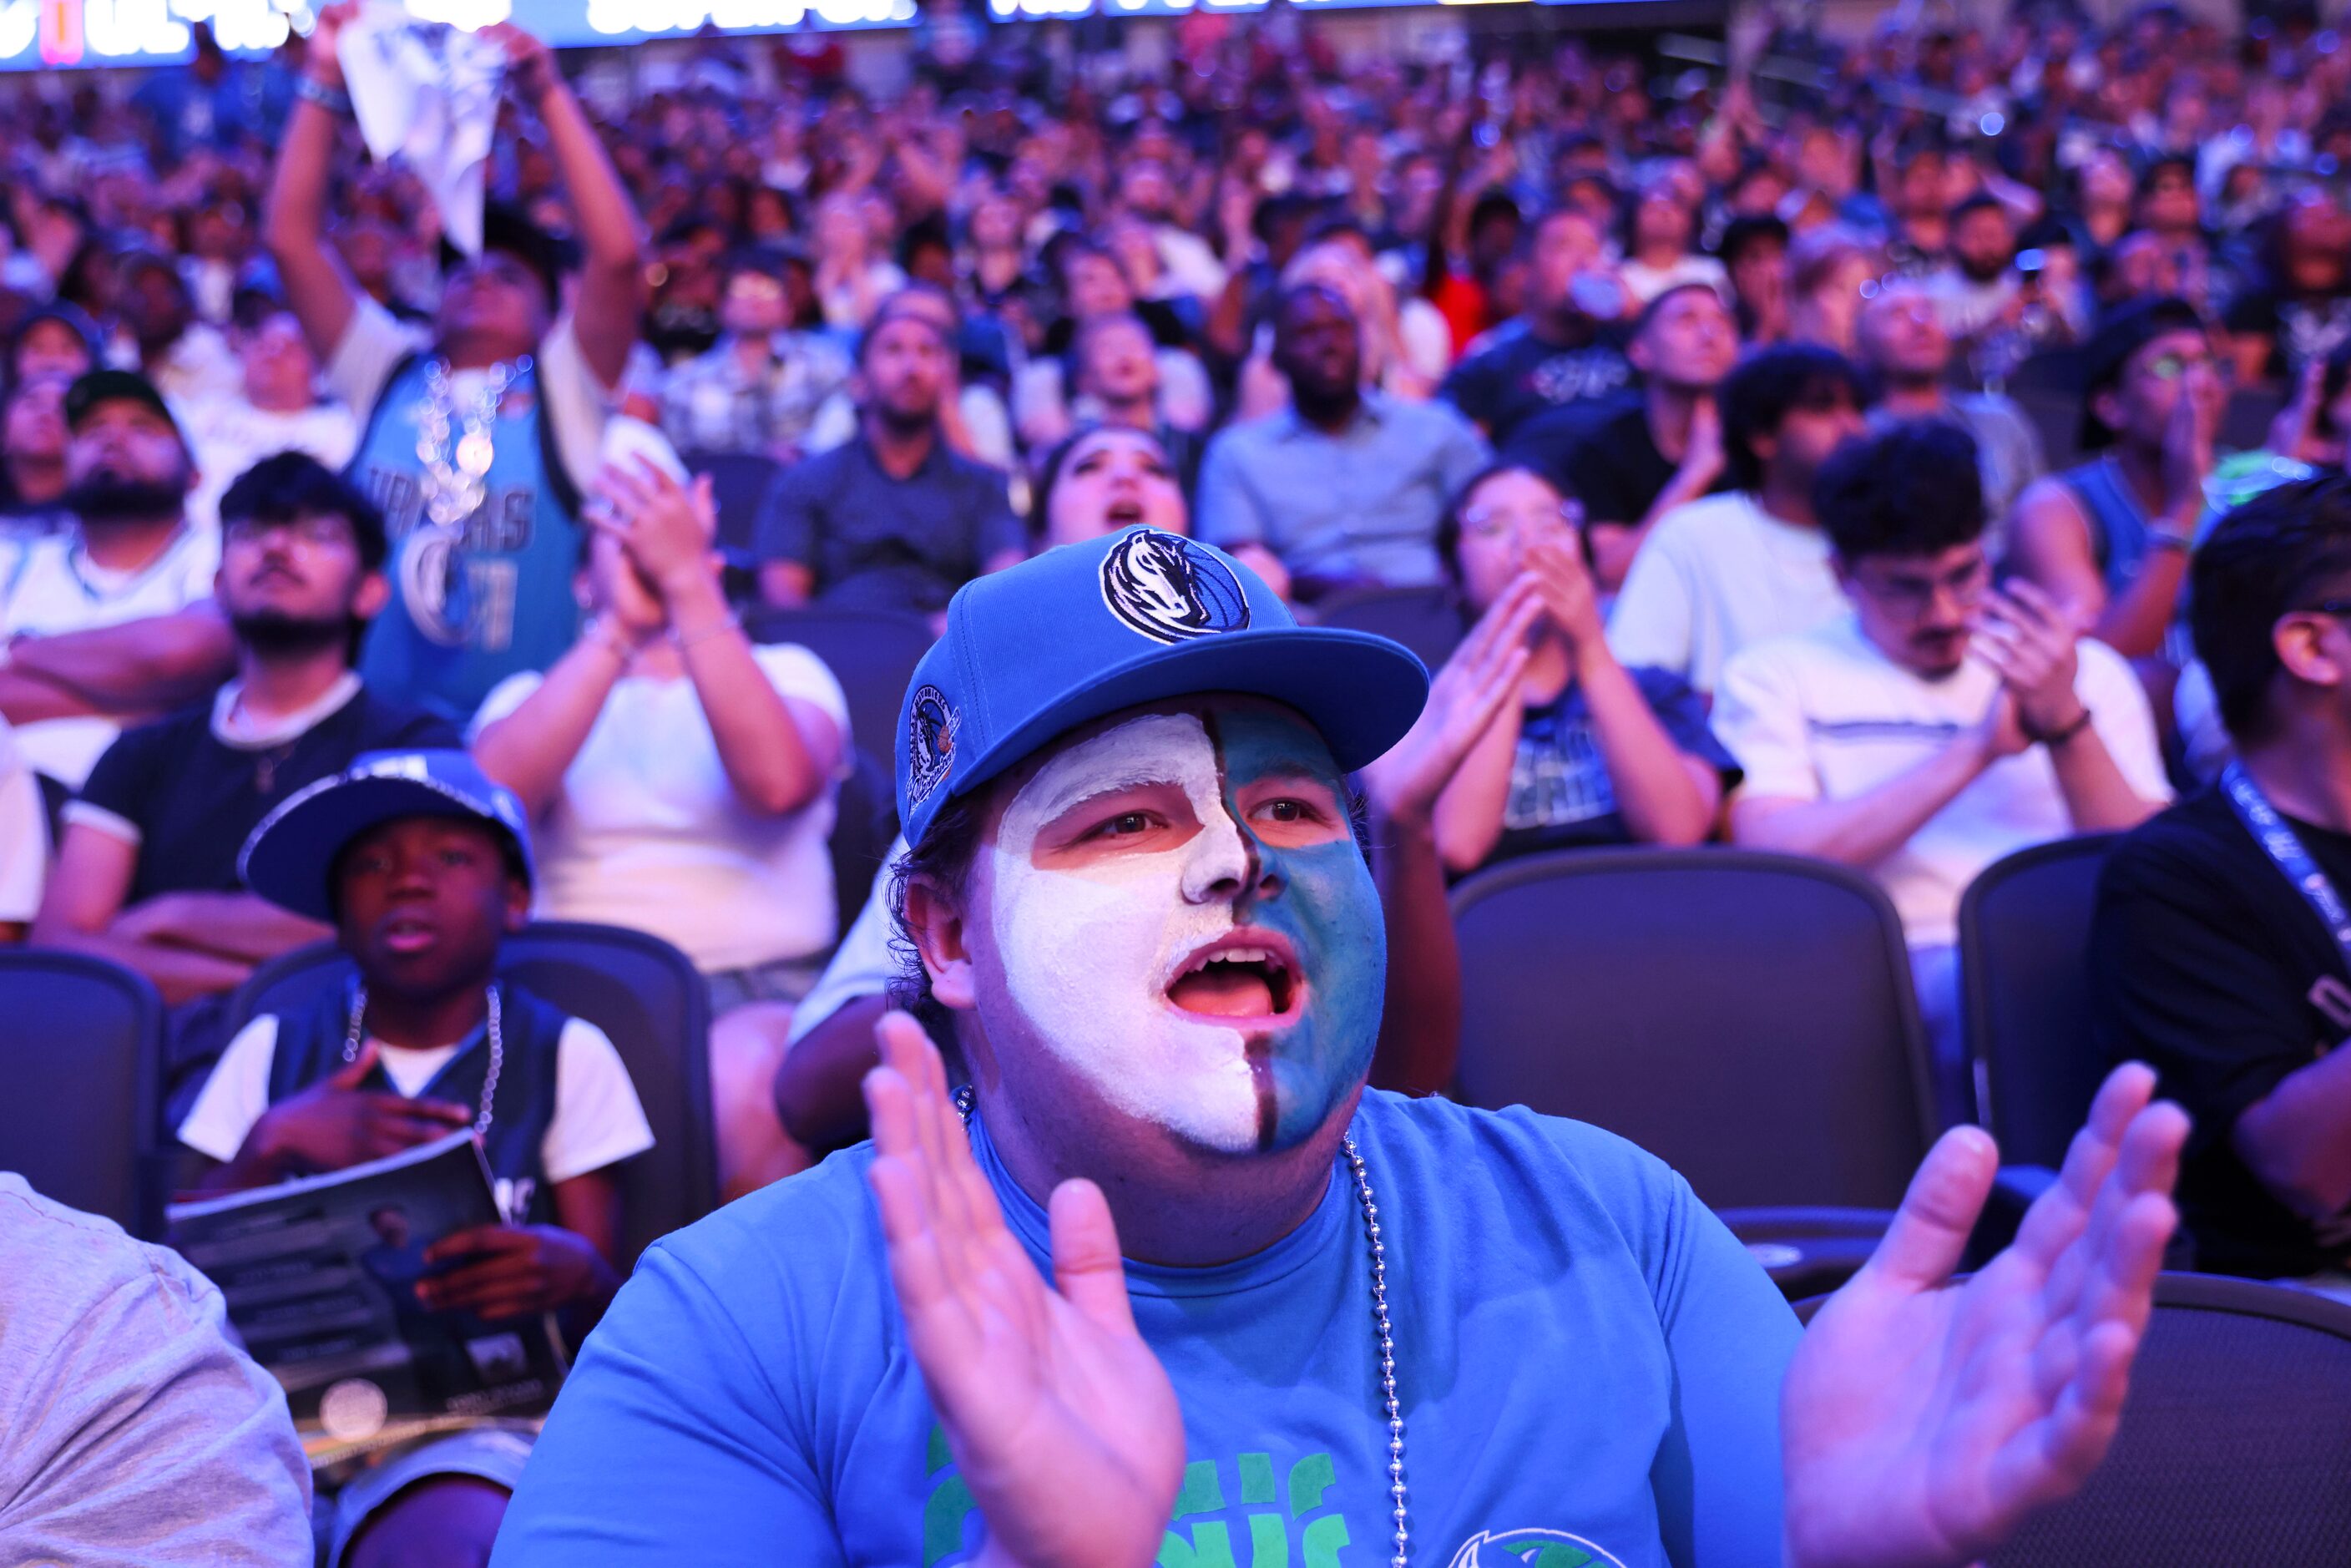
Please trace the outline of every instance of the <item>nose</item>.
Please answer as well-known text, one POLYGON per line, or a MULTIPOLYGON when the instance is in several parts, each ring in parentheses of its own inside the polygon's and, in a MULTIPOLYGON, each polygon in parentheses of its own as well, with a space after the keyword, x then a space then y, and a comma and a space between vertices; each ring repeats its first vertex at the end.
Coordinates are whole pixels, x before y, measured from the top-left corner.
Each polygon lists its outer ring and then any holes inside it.
POLYGON ((1184 895, 1191 904, 1232 903, 1240 915, 1248 903, 1277 896, 1287 881, 1267 858, 1259 843, 1221 805, 1211 813, 1191 843, 1183 880, 1184 895))

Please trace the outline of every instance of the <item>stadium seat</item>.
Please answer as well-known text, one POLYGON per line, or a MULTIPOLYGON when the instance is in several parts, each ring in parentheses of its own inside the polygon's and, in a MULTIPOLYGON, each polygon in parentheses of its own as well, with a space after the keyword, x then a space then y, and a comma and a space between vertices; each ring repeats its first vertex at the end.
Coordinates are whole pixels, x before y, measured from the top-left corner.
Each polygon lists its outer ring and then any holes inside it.
POLYGON ((935 639, 928 620, 911 613, 809 607, 759 612, 747 623, 755 641, 765 643, 794 643, 807 647, 826 664, 842 686, 852 721, 852 741, 885 763, 893 758, 898 718, 914 668, 935 639))
POLYGON ((2086 954, 2098 877, 2116 838, 2109 833, 2040 845, 2006 857, 1980 873, 1963 895, 1959 916, 1962 1024, 1980 1114, 2001 1147, 2003 1206, 2014 1216, 2053 1176, 2108 1067, 2094 1043, 2088 1013, 2086 954))
POLYGON ((1432 672, 1444 664, 1465 634, 1466 625, 1458 598, 1449 587, 1365 589, 1338 595, 1316 608, 1312 619, 1321 625, 1373 632, 1398 642, 1416 653, 1432 672))
POLYGON ((1738 850, 1566 852, 1510 862, 1465 881, 1452 894, 1466 1003, 1458 1088, 1468 1103, 1573 1116, 1621 1134, 1674 1165, 1794 1297, 1834 1285, 1867 1257, 1932 1137, 1933 1124, 1927 1053, 1898 920, 1882 891, 1861 874, 1813 861, 1738 850))
POLYGON ((2155 1310, 2136 1364, 2118 1433, 2105 1462, 2074 1498, 2030 1518, 2007 1546, 1991 1554, 1990 1568, 2105 1568, 2113 1564, 2260 1563, 2264 1568, 2338 1568, 2351 1558, 2351 1305, 2284 1287, 2213 1276, 2166 1273, 2157 1279, 2155 1310))
POLYGON ((835 883, 838 933, 845 935, 863 907, 897 833, 894 787, 891 773, 863 746, 854 749, 852 771, 839 787, 835 826, 828 842, 835 883))
POLYGON ((717 544, 730 568, 749 570, 756 563, 756 528, 760 504, 781 465, 762 454, 695 451, 682 457, 690 474, 711 478, 717 519, 717 544))
POLYGON ((0 1168, 16 1172, 36 1190, 59 1203, 115 1220, 138 1236, 157 1237, 163 1180, 148 1130, 155 1124, 163 1014, 162 999, 143 976, 93 956, 41 948, 0 948, 0 1015, 17 1021, 0 1031, 0 1168))
MULTIPOLYGON (((625 1271, 650 1242, 709 1213, 716 1205, 716 1179, 707 1059, 708 997, 705 984, 683 954, 656 937, 616 927, 547 921, 506 938, 498 971, 558 1008, 597 1025, 611 1038, 633 1082, 657 1144, 617 1168, 624 1206, 620 1266, 625 1271)), ((333 944, 316 944, 282 956, 261 967, 233 997, 229 1011, 232 1030, 264 1013, 289 1013, 306 1007, 321 988, 347 983, 350 961, 333 944)))

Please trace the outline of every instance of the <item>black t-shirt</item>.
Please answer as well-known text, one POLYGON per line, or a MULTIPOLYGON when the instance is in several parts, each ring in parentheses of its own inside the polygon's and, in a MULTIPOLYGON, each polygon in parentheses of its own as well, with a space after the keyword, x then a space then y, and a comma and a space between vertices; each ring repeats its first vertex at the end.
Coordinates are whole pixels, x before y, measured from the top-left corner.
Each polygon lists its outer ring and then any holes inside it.
MULTIPOLYGON (((1551 703, 1524 710, 1504 809, 1504 831, 1487 863, 1550 850, 1621 845, 1632 842, 1593 726, 1588 701, 1580 685, 1572 686, 1551 703)), ((1717 771, 1727 795, 1743 777, 1738 763, 1709 730, 1704 704, 1681 677, 1660 669, 1636 666, 1628 672, 1675 747, 1717 771)))
MULTIPOLYGON (((1581 502, 1587 521, 1632 527, 1640 523, 1677 471, 1677 465, 1660 451, 1649 431, 1645 402, 1637 392, 1595 405, 1571 405, 1537 417, 1521 426, 1505 452, 1504 460, 1521 463, 1545 475, 1562 492, 1581 502)), ((1725 488, 1728 476, 1717 478, 1713 490, 1725 488)))
POLYGON ((1529 421, 1550 411, 1609 398, 1632 384, 1634 372, 1624 350, 1622 332, 1611 328, 1599 329, 1590 342, 1565 348, 1539 339, 1524 320, 1512 320, 1484 335, 1447 377, 1440 393, 1466 416, 1484 427, 1495 446, 1505 444, 1529 421))
MULTIPOLYGON (((2263 1278, 2305 1275, 2351 1260, 2351 1225, 2314 1225, 2281 1204, 2239 1159, 2231 1138, 2239 1116, 2350 1032, 2313 1002, 2313 988, 2351 987, 2351 976, 2326 927, 2238 819, 2225 794, 2210 788, 2143 825, 2117 845, 2101 877, 2089 958, 2094 1029, 2109 1061, 2143 1060, 2158 1071, 2161 1092, 2181 1104, 2194 1121, 2181 1173, 2178 1200, 2201 1270, 2263 1278)), ((2339 889, 2351 889, 2351 837, 2297 821, 2293 825, 2311 856, 2339 889)))
POLYGON ((240 888, 235 862, 245 841, 267 813, 298 789, 342 770, 368 751, 457 747, 463 740, 449 722, 419 707, 388 703, 363 690, 291 741, 259 751, 229 747, 213 735, 210 701, 126 731, 101 755, 78 800, 127 824, 139 834, 139 855, 126 905, 173 892, 235 892, 240 888))
POLYGON ((2325 359, 2351 337, 2351 294, 2300 298, 2283 296, 2258 282, 2240 294, 2227 310, 2225 323, 2231 332, 2270 338, 2273 347, 2262 371, 2266 379, 2292 382, 2310 361, 2325 359))

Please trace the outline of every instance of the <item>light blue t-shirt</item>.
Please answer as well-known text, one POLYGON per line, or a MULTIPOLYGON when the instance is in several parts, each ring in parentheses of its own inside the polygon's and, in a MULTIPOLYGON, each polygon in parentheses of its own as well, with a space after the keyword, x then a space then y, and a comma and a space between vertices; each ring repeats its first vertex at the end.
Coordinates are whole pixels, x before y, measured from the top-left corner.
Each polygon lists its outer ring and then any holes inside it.
MULTIPOLYGON (((1622 1140, 1575 1123, 1371 1092, 1354 1122, 1385 1236, 1416 1564, 1746 1568, 1781 1562, 1778 1393, 1799 1327, 1765 1275, 1670 1169, 1622 1140)), ((584 1348, 506 1518, 493 1568, 587 1568, 627 1563, 937 1566, 967 1562, 983 1525, 952 1465, 903 1332, 861 1147, 734 1205, 652 1249, 584 1348)), ((1351 1183, 1338 1166, 1323 1201, 1304 1226, 1258 1256, 1211 1270, 1127 1266, 1137 1323, 1169 1371, 1185 1414, 1189 1467, 1159 1557, 1161 1568, 1376 1568, 1390 1560, 1385 1445, 1364 1228, 1351 1183)), ((1048 1221, 998 1162, 982 1121, 974 1145, 1016 1231, 1042 1265, 1048 1221)))

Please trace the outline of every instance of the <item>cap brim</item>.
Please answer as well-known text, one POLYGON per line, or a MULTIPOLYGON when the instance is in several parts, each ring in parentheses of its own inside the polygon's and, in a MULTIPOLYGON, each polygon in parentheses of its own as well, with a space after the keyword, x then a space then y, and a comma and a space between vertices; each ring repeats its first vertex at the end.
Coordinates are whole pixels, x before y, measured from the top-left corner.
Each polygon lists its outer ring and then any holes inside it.
POLYGON ((408 777, 381 776, 350 780, 338 776, 320 780, 295 793, 273 810, 248 839, 239 857, 239 875, 256 894, 288 911, 328 925, 336 923, 331 875, 336 856, 356 838, 385 821, 422 816, 443 816, 481 822, 510 839, 505 828, 467 796, 428 781, 408 777))
POLYGON ((1321 732, 1341 770, 1350 773, 1378 758, 1408 731, 1425 706, 1430 677, 1420 659, 1398 643, 1367 632, 1333 628, 1295 627, 1210 637, 1170 647, 1157 645, 1123 664, 1113 665, 995 741, 955 782, 950 792, 957 796, 981 785, 1066 731, 1131 706, 1211 692, 1262 696, 1295 708, 1321 732))

